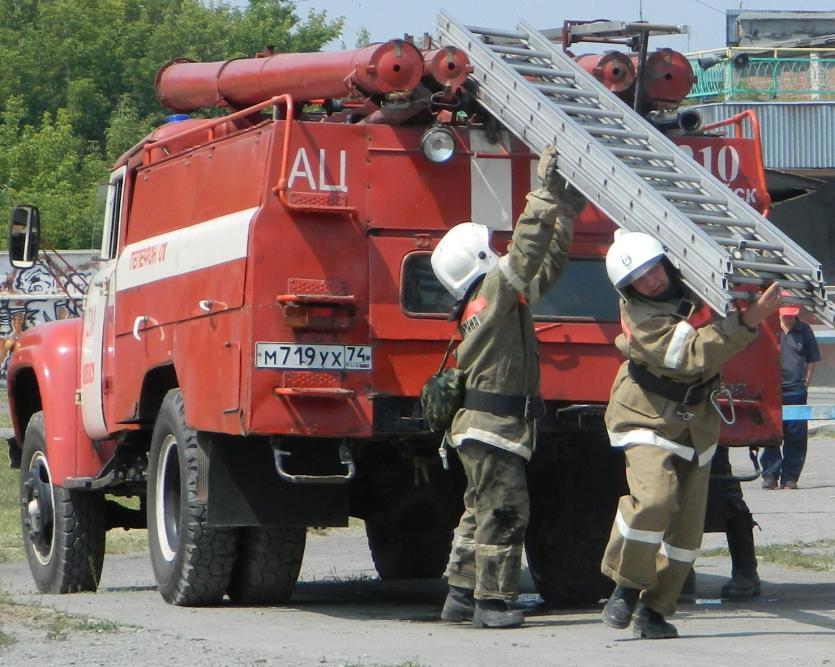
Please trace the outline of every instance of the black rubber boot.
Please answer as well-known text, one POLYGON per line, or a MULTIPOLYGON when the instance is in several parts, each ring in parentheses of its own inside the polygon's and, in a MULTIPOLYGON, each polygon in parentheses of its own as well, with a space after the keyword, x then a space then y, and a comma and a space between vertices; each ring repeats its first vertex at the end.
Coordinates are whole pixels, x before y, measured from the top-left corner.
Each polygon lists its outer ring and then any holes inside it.
POLYGON ((470 621, 473 619, 475 603, 472 589, 464 588, 450 585, 449 590, 441 614, 441 620, 450 623, 458 623, 466 621, 470 621))
POLYGON ((506 601, 494 599, 486 600, 475 600, 475 608, 473 618, 473 623, 475 627, 502 628, 511 628, 521 626, 524 622, 524 615, 522 611, 510 609, 506 601))
POLYGON ((602 621, 609 626, 618 629, 623 629, 628 627, 631 621, 640 594, 640 590, 621 586, 617 586, 604 606, 602 614, 602 621))
POLYGON ((646 606, 641 605, 636 612, 633 624, 633 634, 636 638, 651 639, 660 639, 677 638, 678 634, 677 629, 671 623, 667 622, 661 614, 646 606))
POLYGON ((734 515, 727 520, 726 533, 732 564, 732 578, 721 588, 721 598, 726 599, 747 599, 761 595, 760 581, 757 572, 757 564, 753 534, 754 521, 749 512, 747 512, 734 515))

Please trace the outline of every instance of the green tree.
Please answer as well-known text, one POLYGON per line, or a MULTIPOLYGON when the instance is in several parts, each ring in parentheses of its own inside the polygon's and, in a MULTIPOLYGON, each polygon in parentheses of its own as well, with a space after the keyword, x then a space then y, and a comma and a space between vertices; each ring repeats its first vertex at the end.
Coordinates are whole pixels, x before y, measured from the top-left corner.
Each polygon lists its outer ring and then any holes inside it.
POLYGON ((279 52, 318 50, 342 31, 342 19, 329 20, 325 12, 310 12, 301 19, 292 0, 251 0, 246 8, 233 7, 226 2, 191 0, 0 0, 0 175, 0 202, 6 211, 13 203, 35 203, 43 211, 45 237, 57 247, 89 247, 92 228, 100 227, 100 203, 97 199, 97 184, 106 178, 107 170, 120 153, 136 143, 167 115, 153 94, 156 71, 169 60, 182 57, 209 62, 251 56, 270 44, 279 52))

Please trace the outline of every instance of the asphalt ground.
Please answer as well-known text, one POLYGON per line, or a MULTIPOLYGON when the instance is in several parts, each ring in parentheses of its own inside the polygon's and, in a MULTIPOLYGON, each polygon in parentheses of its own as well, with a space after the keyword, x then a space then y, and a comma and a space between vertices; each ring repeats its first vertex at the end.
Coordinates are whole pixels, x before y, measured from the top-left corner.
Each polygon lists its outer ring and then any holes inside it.
MULTIPOLYGON (((542 605, 525 571, 519 605, 526 610, 527 622, 523 628, 503 631, 478 630, 467 624, 446 626, 437 620, 446 589, 443 580, 381 582, 377 579, 361 527, 310 535, 299 584, 290 602, 282 606, 190 608, 168 606, 157 593, 147 554, 107 557, 99 591, 95 594, 37 595, 25 562, 0 565, 0 590, 15 603, 65 612, 117 624, 116 631, 53 633, 28 629, 0 618, 0 629, 17 640, 0 650, 0 665, 65 665, 74 664, 179 665, 196 662, 206 665, 256 664, 261 665, 429 666, 578 665, 611 666, 700 665, 720 666, 825 665, 835 664, 835 573, 760 561, 759 570, 763 585, 761 598, 748 602, 722 603, 718 593, 729 574, 730 562, 722 555, 697 560, 697 597, 673 617, 681 638, 661 641, 635 640, 629 630, 613 630, 600 623, 601 603, 580 609, 551 609, 542 605)), ((806 544, 807 555, 821 550, 820 541, 835 541, 835 436, 829 435, 829 423, 814 423, 807 461, 798 490, 762 490, 758 481, 744 484, 744 495, 761 529, 754 531, 758 548, 806 544)), ((730 456, 738 473, 751 469, 746 449, 737 449, 730 456)), ((726 546, 723 534, 705 535, 704 550, 726 546)), ((815 392, 812 402, 831 398, 815 392)))

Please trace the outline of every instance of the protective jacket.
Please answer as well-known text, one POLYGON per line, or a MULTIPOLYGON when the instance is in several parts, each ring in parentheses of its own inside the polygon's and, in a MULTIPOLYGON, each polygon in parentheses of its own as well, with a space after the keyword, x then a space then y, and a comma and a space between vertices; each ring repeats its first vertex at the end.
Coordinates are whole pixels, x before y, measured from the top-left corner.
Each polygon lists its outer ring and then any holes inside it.
POLYGON ((629 360, 621 367, 614 383, 605 419, 612 445, 625 448, 626 472, 630 493, 621 497, 600 570, 620 585, 642 590, 641 601, 664 616, 674 613, 677 597, 700 548, 703 532, 710 462, 716 450, 720 425, 719 415, 711 404, 710 393, 719 386, 719 367, 756 337, 756 330, 745 328, 736 312, 723 319, 715 317, 685 288, 682 297, 660 302, 634 295, 621 302, 623 333, 615 342, 629 360))
MULTIPOLYGON (((537 346, 530 307, 557 281, 566 263, 572 235, 572 221, 586 203, 582 195, 569 186, 556 194, 541 186, 527 195, 527 204, 516 225, 509 251, 485 277, 466 303, 459 327, 463 338, 456 351, 458 368, 465 372, 467 390, 522 397, 538 395, 539 377, 537 346)), ((529 459, 533 448, 534 422, 520 415, 496 414, 489 411, 465 408, 456 414, 449 432, 449 440, 456 448, 469 438, 492 445, 529 459)))
POLYGON ((719 387, 719 367, 756 338, 758 332, 743 325, 737 312, 723 318, 713 315, 686 287, 682 297, 660 302, 634 295, 620 303, 623 333, 616 338, 616 346, 634 364, 655 376, 684 385, 702 385, 703 401, 684 407, 681 402, 642 388, 630 374, 628 361, 622 365, 614 382, 605 418, 612 446, 651 445, 666 449, 688 460, 698 457, 701 466, 710 461, 718 441, 720 418, 708 399, 711 390, 719 387), (690 419, 681 419, 683 413, 690 419))

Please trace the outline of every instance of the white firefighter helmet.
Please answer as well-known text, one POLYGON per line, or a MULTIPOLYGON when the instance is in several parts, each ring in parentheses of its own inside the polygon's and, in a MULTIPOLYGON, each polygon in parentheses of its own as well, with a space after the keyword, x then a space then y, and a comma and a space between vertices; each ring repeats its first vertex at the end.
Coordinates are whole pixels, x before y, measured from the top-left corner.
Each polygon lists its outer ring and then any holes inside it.
POLYGON ((496 266, 498 258, 490 246, 490 229, 482 224, 468 222, 459 224, 450 229, 438 243, 431 256, 431 264, 435 275, 444 287, 458 300, 463 298, 469 286, 480 276, 486 273, 496 266))
POLYGON ((606 267, 609 279, 617 290, 627 286, 644 274, 665 255, 664 247, 657 239, 643 232, 630 232, 618 229, 614 235, 614 242, 607 251, 606 260, 606 267))

